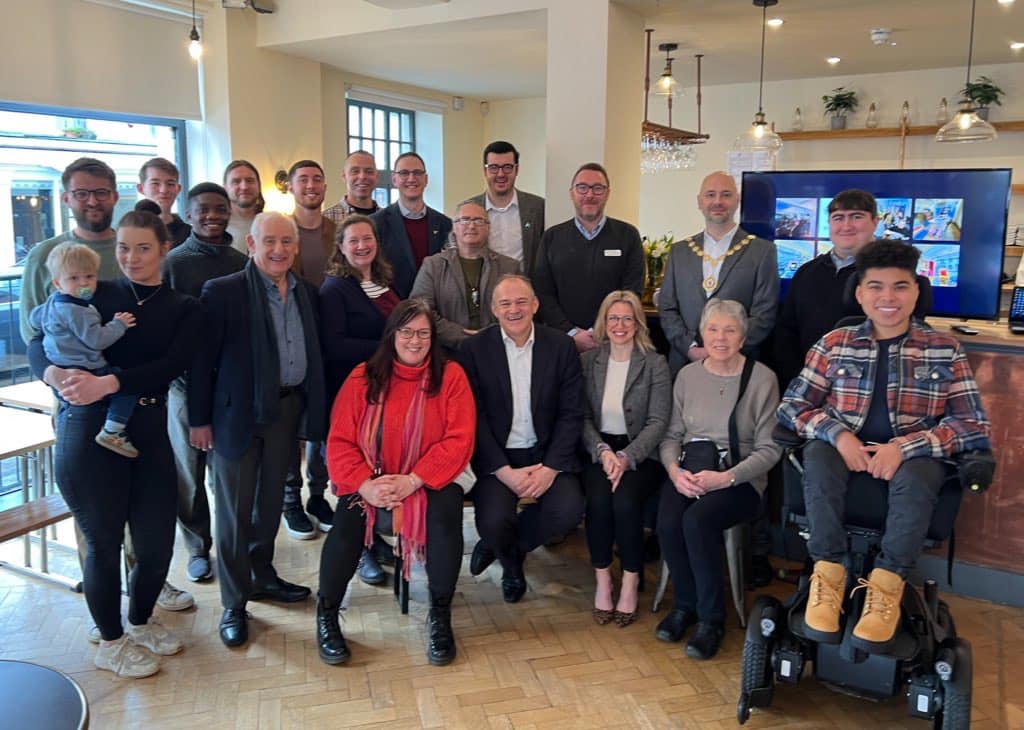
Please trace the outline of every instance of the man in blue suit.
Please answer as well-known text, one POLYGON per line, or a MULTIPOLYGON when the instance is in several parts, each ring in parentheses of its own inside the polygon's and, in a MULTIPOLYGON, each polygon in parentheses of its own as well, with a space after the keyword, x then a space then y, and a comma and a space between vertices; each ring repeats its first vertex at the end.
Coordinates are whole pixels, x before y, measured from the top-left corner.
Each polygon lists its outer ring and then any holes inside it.
POLYGON ((291 450, 298 437, 316 441, 325 439, 326 403, 321 353, 318 337, 318 293, 312 285, 290 272, 300 245, 294 221, 279 213, 259 213, 247 238, 251 258, 243 271, 206 282, 200 296, 208 317, 207 344, 198 356, 187 386, 191 445, 212 453, 212 459, 221 596, 224 609, 220 625, 220 637, 226 646, 240 646, 248 640, 246 604, 249 599, 296 603, 309 597, 311 589, 281 580, 272 565, 275 538, 281 518, 284 480, 291 450))
POLYGON ((392 183, 399 192, 398 201, 370 216, 377 227, 382 253, 393 268, 394 278, 392 286, 402 299, 408 298, 417 273, 425 258, 442 250, 452 230, 452 221, 446 215, 427 206, 422 196, 429 182, 423 159, 414 152, 406 152, 395 159, 392 183))

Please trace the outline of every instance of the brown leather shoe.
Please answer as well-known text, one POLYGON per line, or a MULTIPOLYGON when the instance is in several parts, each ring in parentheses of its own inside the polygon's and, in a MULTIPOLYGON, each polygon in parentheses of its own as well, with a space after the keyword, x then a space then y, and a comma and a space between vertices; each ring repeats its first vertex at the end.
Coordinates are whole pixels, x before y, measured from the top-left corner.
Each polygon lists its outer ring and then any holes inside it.
POLYGON ((807 606, 804 621, 809 638, 820 641, 831 642, 838 641, 840 637, 840 627, 839 622, 847 576, 846 568, 841 564, 820 560, 815 562, 814 569, 810 583, 807 606))
POLYGON ((900 607, 904 586, 904 579, 899 575, 885 569, 875 567, 867 580, 861 579, 854 591, 866 588, 864 607, 860 617, 853 631, 853 637, 875 647, 868 647, 879 649, 894 638, 900 617, 900 607))

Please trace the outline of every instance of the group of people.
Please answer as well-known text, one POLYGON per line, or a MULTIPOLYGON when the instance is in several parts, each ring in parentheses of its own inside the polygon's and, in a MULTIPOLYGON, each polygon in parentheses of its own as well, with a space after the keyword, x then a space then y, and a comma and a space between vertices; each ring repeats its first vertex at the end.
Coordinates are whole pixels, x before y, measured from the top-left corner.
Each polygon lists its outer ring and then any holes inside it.
MULTIPOLYGON (((319 656, 328 664, 344 664, 351 655, 338 619, 352 577, 377 585, 386 578, 381 562, 424 563, 430 596, 427 656, 431 664, 448 665, 457 655, 450 614, 463 555, 462 507, 472 499, 479 538, 468 564, 474 576, 499 563, 503 600, 518 603, 527 591, 527 554, 584 523, 595 579, 593 619, 626 628, 636 619, 647 502, 657 501, 656 531, 674 583, 675 606, 656 628, 658 639, 677 642, 695 625, 685 653, 700 660, 716 655, 724 634, 723 529, 761 517, 768 473, 782 453, 770 436, 777 419, 829 447, 807 450, 823 477, 808 480, 808 513, 822 529, 809 548, 816 563, 807 625, 833 626, 829 607, 842 592, 841 480, 852 470, 907 485, 935 478, 934 459, 986 441, 988 427, 965 359, 956 342, 911 319, 917 294, 912 247, 872 240, 878 216, 873 196, 853 189, 836 195, 828 209, 834 249, 800 268, 780 309, 775 247, 734 224, 739 197, 733 178, 719 171, 704 179, 697 200, 706 228, 672 248, 657 306, 670 357, 656 353, 641 300, 645 261, 637 228, 604 214, 611 190, 608 172, 598 163, 581 164, 569 183, 574 218, 545 228, 544 200, 515 188, 520 154, 501 140, 483 150, 484 194, 457 205, 454 220, 425 205, 426 165, 415 151, 399 155, 390 174, 399 199, 383 209, 372 198, 379 174, 372 154, 354 151, 345 162, 346 195, 325 210, 326 176, 317 161, 299 160, 287 172, 296 207, 292 216, 263 211, 258 170, 243 159, 230 163, 221 185, 207 181, 190 188, 184 221, 170 210, 181 188, 173 164, 156 157, 141 168, 137 208, 111 226, 117 190, 113 171, 99 160, 79 158, 63 173, 64 201, 76 219, 73 231, 34 246, 25 264, 21 323, 34 369, 58 393, 56 477, 81 531, 86 598, 96 625, 96 665, 124 676, 147 676, 183 644, 152 615, 159 598, 192 597, 166 582, 177 517, 189 555, 188 578, 212 580, 214 543, 222 605, 219 638, 231 648, 248 642, 249 601, 304 602, 312 589, 282 579, 273 566, 274 542, 283 516, 289 534, 305 540, 324 530, 315 618, 319 656), (128 626, 121 621, 119 559, 122 544, 130 561, 128 626), (858 330, 827 334, 844 314, 862 310, 869 318, 858 330), (865 357, 854 337, 891 349, 865 357), (843 298, 845 280, 857 274, 856 304, 843 298), (617 597, 611 567, 617 552, 622 567, 617 597), (205 490, 209 473, 216 515, 213 527, 205 490), (301 502, 303 447, 309 497, 301 502), (323 495, 329 485, 338 501, 334 509, 323 495)), ((892 493, 913 495, 890 526, 896 534, 868 583, 869 606, 891 618, 894 591, 915 560, 916 521, 928 500, 911 488, 892 493)))

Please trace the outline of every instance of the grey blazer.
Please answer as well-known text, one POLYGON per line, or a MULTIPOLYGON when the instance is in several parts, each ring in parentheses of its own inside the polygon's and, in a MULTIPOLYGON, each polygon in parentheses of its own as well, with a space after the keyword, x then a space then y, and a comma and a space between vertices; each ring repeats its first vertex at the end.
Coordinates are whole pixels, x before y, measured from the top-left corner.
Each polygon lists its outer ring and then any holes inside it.
MULTIPOLYGON (((672 386, 665 357, 655 352, 644 352, 634 345, 628 370, 623 401, 623 409, 630 443, 624 451, 635 465, 647 458, 658 459, 658 446, 668 425, 671 411, 671 394, 672 386)), ((611 344, 605 343, 599 348, 585 352, 581 356, 584 385, 584 422, 582 438, 584 447, 595 463, 598 459, 597 447, 601 440, 600 417, 611 344)))
MULTIPOLYGON (((755 348, 766 340, 774 325, 779 302, 779 284, 776 249, 772 242, 756 237, 741 251, 725 259, 722 265, 718 286, 711 296, 739 301, 747 309, 748 325, 745 348, 755 348)), ((661 326, 671 346, 670 364, 673 374, 688 362, 687 351, 697 337, 701 313, 709 297, 705 297, 702 286, 703 276, 702 261, 683 241, 672 247, 658 301, 661 326)), ((738 227, 732 240, 737 242, 749 234, 738 227)), ((704 233, 693 236, 696 245, 702 245, 704 233)))
MULTIPOLYGON (((467 336, 463 331, 469 324, 469 311, 465 295, 466 283, 456 248, 450 248, 425 258, 417 275, 409 297, 425 300, 436 314, 438 338, 441 345, 455 351, 467 336)), ((514 259, 486 249, 480 283, 481 329, 495 322, 491 309, 491 299, 495 285, 502 275, 520 273, 520 263, 514 259)))
MULTIPOLYGON (((534 260, 543 233, 545 229, 545 198, 516 189, 521 223, 523 247, 522 273, 531 278, 534 267, 534 260)), ((486 192, 469 199, 486 209, 486 192)))

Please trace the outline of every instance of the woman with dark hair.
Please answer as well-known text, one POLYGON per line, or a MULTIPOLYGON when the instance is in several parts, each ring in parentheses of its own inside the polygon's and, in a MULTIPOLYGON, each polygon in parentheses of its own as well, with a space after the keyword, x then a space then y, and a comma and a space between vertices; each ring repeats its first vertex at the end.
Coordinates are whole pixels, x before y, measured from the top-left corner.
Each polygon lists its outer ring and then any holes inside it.
MULTIPOLYGON (((320 290, 321 312, 321 340, 325 361, 325 382, 328 399, 328 410, 343 383, 356 365, 369 359, 379 346, 387 318, 401 300, 391 287, 392 269, 381 253, 376 226, 369 217, 354 213, 338 224, 337 243, 328 262, 327 274, 320 290)), ((359 558, 358 573, 361 580, 370 585, 379 585, 387 581, 387 574, 381 569, 379 561, 391 562, 391 549, 377 536, 373 548, 364 550, 359 558)))
POLYGON ((166 426, 167 385, 190 365, 203 318, 198 302, 163 285, 160 270, 170 246, 168 231, 159 217, 148 211, 131 211, 118 223, 116 257, 125 279, 99 282, 90 301, 106 322, 118 312, 130 312, 137 324, 103 352, 115 373, 99 376, 80 370, 65 370, 50 364, 37 337, 28 349, 35 373, 56 390, 60 398, 56 416, 55 478, 85 538, 87 552, 83 568, 83 584, 88 607, 102 637, 93 663, 124 677, 145 677, 159 670, 158 656, 180 652, 183 643, 152 617, 153 607, 164 584, 172 554, 177 506, 176 472, 166 426), (108 397, 121 392, 140 394, 126 431, 140 452, 137 458, 128 460, 98 445, 93 438, 105 420, 108 397), (128 576, 128 630, 123 629, 121 618, 120 555, 126 524, 130 527, 136 561, 128 576))
POLYGON ((450 663, 457 653, 451 626, 451 606, 463 554, 462 518, 463 488, 454 482, 468 464, 473 449, 476 424, 475 401, 461 366, 445 359, 436 337, 435 320, 428 306, 418 299, 401 302, 389 316, 380 344, 368 361, 354 368, 335 399, 327 445, 327 466, 338 502, 334 522, 322 549, 317 614, 318 655, 328 664, 342 664, 351 656, 339 626, 339 607, 356 567, 362 546, 370 546, 375 530, 395 534, 406 578, 413 560, 425 563, 430 595, 428 661, 436 666, 450 663))

